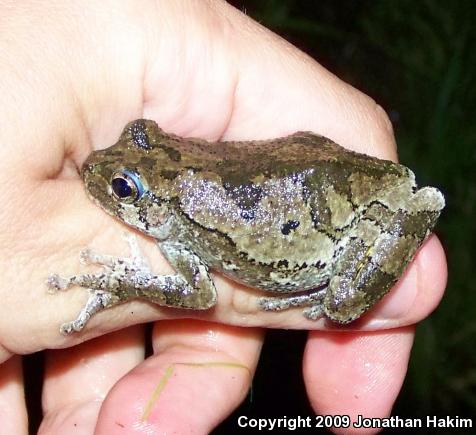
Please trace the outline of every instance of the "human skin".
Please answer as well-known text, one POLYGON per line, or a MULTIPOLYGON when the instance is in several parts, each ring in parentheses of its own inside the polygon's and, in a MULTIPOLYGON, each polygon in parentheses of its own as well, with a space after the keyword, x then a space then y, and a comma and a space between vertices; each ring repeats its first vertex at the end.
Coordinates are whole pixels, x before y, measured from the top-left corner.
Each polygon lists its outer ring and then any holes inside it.
MULTIPOLYGON (((216 275, 218 306, 208 312, 195 313, 158 307, 139 301, 107 310, 94 317, 84 332, 66 337, 59 334, 59 324, 74 318, 88 296, 81 288, 50 296, 45 289, 45 277, 50 273, 73 274, 82 270, 77 258, 80 250, 87 246, 108 254, 125 255, 124 225, 104 213, 87 198, 77 171, 91 150, 113 145, 127 121, 142 117, 156 120, 164 130, 183 136, 217 139, 249 140, 277 137, 299 130, 313 130, 352 150, 396 160, 396 148, 391 126, 383 110, 375 102, 322 68, 318 63, 222 1, 186 0, 102 1, 0 1, 0 92, 2 96, 0 140, 0 222, 3 229, 0 233, 0 362, 0 421, 6 433, 27 433, 19 355, 48 348, 43 397, 44 418, 40 434, 72 433, 85 434, 190 432, 207 433, 239 405, 247 393, 260 351, 264 327, 316 329, 310 332, 302 366, 310 402, 317 413, 380 416, 388 416, 405 375, 415 324, 429 314, 440 301, 446 282, 446 264, 442 249, 435 235, 427 241, 394 289, 374 310, 349 328, 330 328, 324 321, 309 323, 299 312, 265 313, 256 310, 257 293, 216 275), (173 377, 145 415, 145 410, 166 368, 177 362, 173 377), (152 337, 153 356, 144 361, 143 328, 138 323, 155 321, 152 337)), ((157 274, 171 271, 152 240, 139 235, 141 246, 157 274)))

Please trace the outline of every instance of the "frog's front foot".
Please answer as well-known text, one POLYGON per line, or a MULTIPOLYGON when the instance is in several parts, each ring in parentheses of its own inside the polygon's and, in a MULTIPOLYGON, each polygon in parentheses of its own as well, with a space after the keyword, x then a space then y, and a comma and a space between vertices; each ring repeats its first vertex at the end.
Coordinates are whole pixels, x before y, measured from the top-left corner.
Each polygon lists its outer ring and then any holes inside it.
POLYGON ((310 320, 316 320, 324 314, 322 303, 326 292, 326 288, 321 289, 310 291, 304 294, 296 295, 291 295, 287 294, 282 296, 260 298, 258 302, 260 309, 267 311, 280 311, 296 307, 308 307, 303 311, 303 315, 310 320))
POLYGON ((51 274, 47 279, 46 283, 48 288, 51 293, 58 291, 67 289, 71 284, 70 279, 64 278, 60 276, 57 274, 51 274))
POLYGON ((60 332, 65 335, 71 334, 73 332, 78 332, 82 330, 93 314, 111 305, 112 297, 110 293, 99 290, 94 291, 90 291, 90 295, 86 304, 81 311, 76 319, 73 321, 62 324, 60 328, 60 332))
POLYGON ((141 254, 135 236, 128 236, 127 240, 131 251, 131 258, 116 258, 112 256, 100 254, 90 250, 83 250, 80 257, 82 263, 100 265, 103 269, 99 272, 76 275, 66 279, 56 274, 50 276, 46 282, 51 291, 65 290, 74 285, 88 289, 90 293, 89 299, 75 320, 64 324, 60 329, 63 334, 67 334, 81 330, 95 313, 109 307, 138 298, 163 306, 202 310, 210 308, 216 304, 216 291, 212 280, 209 275, 207 266, 202 262, 198 256, 179 243, 168 244, 164 242, 161 247, 178 273, 171 275, 155 275, 151 272, 147 263, 141 254))
POLYGON ((116 258, 112 256, 100 254, 89 249, 81 250, 80 259, 81 264, 90 264, 102 266, 102 270, 97 273, 85 273, 66 278, 56 274, 49 275, 46 283, 50 292, 64 291, 75 285, 88 289, 90 295, 86 303, 75 320, 63 324, 60 329, 61 333, 68 334, 82 330, 91 317, 97 312, 116 304, 137 296, 134 288, 148 283, 152 276, 145 260, 140 253, 136 238, 128 235, 127 239, 131 252, 131 258, 116 258))

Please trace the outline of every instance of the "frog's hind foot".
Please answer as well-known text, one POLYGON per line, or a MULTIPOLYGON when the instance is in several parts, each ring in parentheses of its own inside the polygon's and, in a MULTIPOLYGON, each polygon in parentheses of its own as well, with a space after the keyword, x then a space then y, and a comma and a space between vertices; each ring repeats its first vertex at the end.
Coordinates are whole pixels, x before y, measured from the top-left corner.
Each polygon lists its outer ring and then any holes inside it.
POLYGON ((322 303, 318 303, 320 304, 313 305, 304 309, 303 312, 304 317, 308 319, 313 321, 317 320, 325 315, 325 312, 322 303))
POLYGON ((303 311, 303 315, 310 320, 316 320, 322 316, 323 314, 322 302, 326 293, 326 289, 314 290, 304 294, 296 295, 287 295, 272 297, 264 297, 259 299, 258 304, 260 309, 266 311, 281 311, 292 308, 299 307, 308 307, 303 311))

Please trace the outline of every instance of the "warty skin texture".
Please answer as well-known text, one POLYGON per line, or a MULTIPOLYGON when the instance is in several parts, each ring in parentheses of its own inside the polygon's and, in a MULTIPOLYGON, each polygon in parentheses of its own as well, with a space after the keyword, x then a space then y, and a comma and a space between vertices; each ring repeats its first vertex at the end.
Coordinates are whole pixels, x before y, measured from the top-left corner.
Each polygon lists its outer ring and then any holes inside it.
MULTIPOLYGON (((152 120, 138 120, 128 124, 116 144, 104 150, 93 152, 83 166, 82 174, 88 196, 107 212, 140 231, 156 239, 159 247, 178 274, 166 278, 155 276, 146 268, 112 266, 106 273, 120 276, 112 287, 104 277, 87 285, 106 293, 108 300, 99 304, 95 311, 139 296, 162 305, 193 309, 208 309, 216 303, 216 289, 208 273, 212 269, 246 285, 275 294, 260 300, 260 308, 267 310, 279 310, 303 305, 305 316, 313 320, 323 315, 339 323, 347 323, 356 319, 374 305, 396 282, 420 245, 430 233, 444 205, 444 198, 436 188, 427 187, 417 190, 414 174, 405 166, 346 150, 329 139, 310 132, 299 132, 286 137, 264 141, 234 142, 208 142, 192 138, 186 139, 165 133, 152 120), (130 195, 118 196, 112 180, 131 189, 130 195)), ((83 328, 81 323, 69 329, 76 330, 83 328)))

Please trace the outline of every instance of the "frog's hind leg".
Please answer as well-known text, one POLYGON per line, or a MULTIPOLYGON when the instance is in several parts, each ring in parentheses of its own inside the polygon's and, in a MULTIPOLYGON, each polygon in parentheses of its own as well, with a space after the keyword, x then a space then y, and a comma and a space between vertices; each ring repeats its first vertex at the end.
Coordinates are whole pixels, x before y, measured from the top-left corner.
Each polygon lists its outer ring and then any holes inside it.
POLYGON ((430 233, 444 205, 444 200, 440 192, 433 188, 424 188, 413 193, 399 204, 389 195, 389 203, 377 201, 369 206, 341 244, 341 252, 337 259, 323 304, 325 315, 338 323, 347 323, 358 318, 382 298, 397 281, 421 244, 430 233))
POLYGON ((266 297, 260 298, 258 302, 260 309, 267 311, 282 311, 290 308, 311 306, 306 311, 313 309, 314 313, 312 317, 317 318, 322 316, 322 303, 326 292, 326 288, 322 288, 309 291, 303 294, 295 295, 287 295, 272 297, 266 297))

